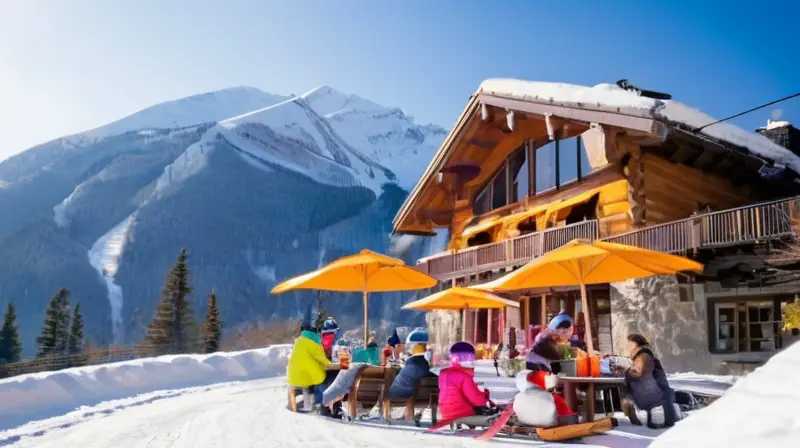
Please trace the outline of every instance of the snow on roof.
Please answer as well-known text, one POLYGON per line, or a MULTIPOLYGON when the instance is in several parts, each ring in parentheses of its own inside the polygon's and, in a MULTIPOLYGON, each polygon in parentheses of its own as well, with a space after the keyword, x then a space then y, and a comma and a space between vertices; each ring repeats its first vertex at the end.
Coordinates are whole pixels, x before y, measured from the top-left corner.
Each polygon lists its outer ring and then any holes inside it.
POLYGON ((800 367, 800 343, 795 343, 773 357, 764 365, 741 379, 725 392, 723 396, 708 407, 695 413, 656 439, 650 448, 693 446, 747 447, 758 446, 781 447, 797 446, 797 441, 800 436, 800 415, 796 407, 800 400, 800 376, 796 375, 800 367))
POLYGON ((787 127, 791 125, 791 123, 787 121, 783 121, 781 120, 775 121, 768 119, 766 129, 769 130, 778 128, 787 127))
MULTIPOLYGON (((635 92, 623 89, 614 84, 600 84, 590 87, 561 83, 538 82, 501 78, 493 78, 483 82, 476 93, 512 98, 527 101, 588 109, 611 110, 616 112, 647 117, 664 121, 670 124, 693 129, 712 123, 717 120, 697 110, 673 100, 661 100, 640 96, 635 92)), ((778 164, 791 167, 794 171, 800 173, 800 158, 787 149, 758 134, 747 131, 730 123, 719 123, 702 129, 701 134, 746 149, 754 154, 771 160, 778 164)))

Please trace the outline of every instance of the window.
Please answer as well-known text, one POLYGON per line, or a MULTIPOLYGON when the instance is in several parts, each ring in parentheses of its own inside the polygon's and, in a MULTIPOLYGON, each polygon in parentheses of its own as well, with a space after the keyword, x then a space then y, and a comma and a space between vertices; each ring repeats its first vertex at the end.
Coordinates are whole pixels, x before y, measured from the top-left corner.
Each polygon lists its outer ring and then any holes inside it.
POLYGON ((714 336, 713 345, 714 351, 724 353, 749 352, 771 352, 781 348, 780 333, 781 322, 777 304, 777 300, 755 300, 751 299, 732 302, 722 302, 714 304, 714 319, 713 326, 714 336))
POLYGON ((523 147, 517 150, 511 157, 509 161, 509 173, 511 180, 511 188, 509 202, 514 203, 522 200, 529 194, 529 177, 528 173, 529 167, 527 153, 527 145, 523 145, 523 147))
POLYGON ((508 157, 495 176, 473 198, 473 215, 479 216, 501 207, 521 201, 526 197, 545 192, 574 181, 591 172, 591 168, 582 138, 579 136, 559 141, 533 142, 524 144, 508 157))
POLYGON ((558 168, 559 172, 559 184, 564 185, 578 179, 578 165, 579 161, 578 157, 579 141, 580 137, 575 137, 567 139, 560 140, 557 145, 559 164, 558 168))
POLYGON ((492 210, 507 205, 507 187, 506 170, 504 166, 497 174, 492 184, 492 210))
POLYGON ((473 215, 478 216, 487 213, 492 209, 491 205, 490 189, 490 185, 487 185, 476 195, 473 204, 473 215))
POLYGON ((556 145, 555 141, 550 141, 549 143, 536 149, 536 158, 535 162, 536 167, 535 178, 536 182, 535 189, 535 193, 540 193, 556 187, 556 173, 555 169, 556 163, 556 145))

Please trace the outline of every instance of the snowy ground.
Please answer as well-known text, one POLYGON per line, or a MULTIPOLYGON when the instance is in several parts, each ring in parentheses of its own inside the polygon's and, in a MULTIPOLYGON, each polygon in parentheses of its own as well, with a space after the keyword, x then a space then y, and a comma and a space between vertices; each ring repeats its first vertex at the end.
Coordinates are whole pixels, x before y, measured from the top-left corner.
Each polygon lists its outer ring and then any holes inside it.
MULTIPOLYGON (((304 447, 392 447, 412 444, 417 446, 458 447, 484 446, 470 438, 473 434, 425 434, 422 429, 398 423, 388 427, 377 420, 351 423, 338 422, 311 415, 293 414, 286 410, 286 385, 283 373, 288 346, 281 346, 260 350, 216 355, 166 357, 19 377, 0 381, 0 447, 49 447, 78 446, 82 448, 103 447, 304 447), (8 425, 18 419, 16 409, 28 416, 27 420, 8 425)), ((648 446, 660 432, 631 425, 619 414, 620 427, 610 433, 583 439, 583 445, 622 448, 648 446)), ((478 380, 491 390, 496 401, 503 402, 515 394, 513 380, 496 376, 489 364, 478 367, 478 380)), ((566 446, 557 444, 542 444, 529 438, 496 438, 492 446, 566 446)), ((699 376, 709 382, 713 377, 699 376)))

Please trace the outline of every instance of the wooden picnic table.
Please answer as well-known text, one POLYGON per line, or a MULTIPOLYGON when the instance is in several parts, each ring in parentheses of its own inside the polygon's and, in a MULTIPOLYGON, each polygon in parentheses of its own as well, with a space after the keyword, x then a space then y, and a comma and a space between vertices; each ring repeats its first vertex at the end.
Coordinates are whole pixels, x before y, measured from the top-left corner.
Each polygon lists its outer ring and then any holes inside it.
POLYGON ((584 407, 584 422, 590 422, 595 421, 597 390, 617 388, 626 384, 624 377, 618 376, 584 377, 578 377, 558 375, 558 384, 563 385, 564 399, 572 410, 577 409, 577 386, 582 385, 587 385, 586 400, 584 407))

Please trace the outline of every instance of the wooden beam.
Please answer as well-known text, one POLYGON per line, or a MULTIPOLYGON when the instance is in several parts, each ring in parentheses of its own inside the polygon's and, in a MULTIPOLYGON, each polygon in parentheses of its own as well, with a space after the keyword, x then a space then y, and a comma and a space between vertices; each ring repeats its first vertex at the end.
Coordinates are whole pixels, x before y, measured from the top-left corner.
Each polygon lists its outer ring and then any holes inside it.
POLYGON ((592 122, 636 130, 656 135, 665 135, 665 125, 652 119, 608 111, 593 110, 576 107, 570 107, 506 98, 481 93, 478 97, 479 102, 488 104, 502 108, 520 111, 543 117, 547 114, 572 120, 576 120, 587 124, 592 122))
POLYGON ((497 139, 487 139, 473 138, 466 142, 469 145, 477 147, 483 149, 490 150, 495 147, 497 143, 497 139))

